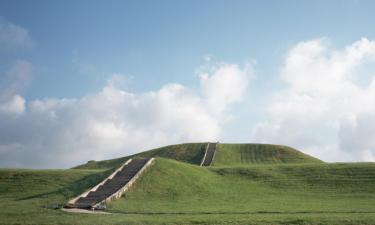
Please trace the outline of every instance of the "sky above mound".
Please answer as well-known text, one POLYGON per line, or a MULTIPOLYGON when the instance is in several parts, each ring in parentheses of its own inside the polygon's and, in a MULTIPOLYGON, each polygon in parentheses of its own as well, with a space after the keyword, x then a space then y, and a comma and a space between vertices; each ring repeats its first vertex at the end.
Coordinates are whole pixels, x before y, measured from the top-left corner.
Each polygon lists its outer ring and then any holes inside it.
POLYGON ((371 1, 265 1, 261 2, 243 1, 152 1, 66 1, 62 2, 42 1, 0 1, 0 167, 55 168, 67 168, 92 159, 97 160, 122 156, 169 144, 206 141, 271 143, 288 145, 326 161, 375 161, 375 30, 373 26, 375 2, 371 1))

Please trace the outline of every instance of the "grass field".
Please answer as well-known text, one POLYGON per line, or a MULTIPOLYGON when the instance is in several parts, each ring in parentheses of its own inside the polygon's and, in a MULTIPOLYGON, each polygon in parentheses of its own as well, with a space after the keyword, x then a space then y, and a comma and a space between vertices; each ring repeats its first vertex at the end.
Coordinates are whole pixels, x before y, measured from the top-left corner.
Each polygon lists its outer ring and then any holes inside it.
POLYGON ((167 148, 169 153, 156 153, 165 154, 169 158, 187 156, 188 160, 159 158, 137 182, 134 188, 122 198, 111 203, 108 210, 112 215, 71 214, 52 208, 57 204, 63 204, 70 198, 93 186, 110 173, 111 170, 92 168, 107 168, 107 166, 92 166, 88 169, 50 170, 34 170, 0 169, 0 224, 337 224, 375 224, 375 163, 349 163, 331 164, 325 163, 303 154, 287 157, 287 159, 301 158, 301 160, 284 160, 279 159, 284 153, 261 152, 260 148, 268 147, 263 145, 257 148, 244 146, 221 145, 218 153, 215 159, 215 167, 199 167, 193 163, 198 161, 196 155, 201 154, 201 148, 205 144, 197 144, 195 151, 189 152, 192 145, 184 145, 180 153, 177 146, 167 148), (229 151, 233 154, 232 158, 224 157, 229 151))

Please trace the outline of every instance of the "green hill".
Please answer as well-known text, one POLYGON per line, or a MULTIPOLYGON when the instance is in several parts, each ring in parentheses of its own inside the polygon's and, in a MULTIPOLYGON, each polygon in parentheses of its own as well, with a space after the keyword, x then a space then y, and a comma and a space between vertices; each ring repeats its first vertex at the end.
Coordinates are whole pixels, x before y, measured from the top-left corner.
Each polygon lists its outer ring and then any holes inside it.
MULTIPOLYGON (((312 163, 323 162, 318 159, 312 157, 292 148, 286 146, 265 144, 220 144, 218 146, 217 152, 214 159, 214 166, 222 166, 248 164, 258 164, 281 163, 312 163)), ((118 167, 127 160, 134 156, 145 157, 159 157, 171 159, 192 164, 199 165, 203 157, 207 143, 186 143, 184 144, 171 145, 143 152, 129 156, 109 160, 97 161, 89 161, 88 163, 75 167, 75 169, 102 169, 118 167)))
POLYGON ((203 156, 206 143, 190 143, 192 144, 172 145, 137 154, 139 156, 158 156, 153 164, 137 181, 134 187, 121 198, 110 203, 107 210, 113 214, 105 215, 77 214, 64 212, 53 208, 66 203, 70 199, 98 183, 129 157, 93 162, 79 166, 74 169, 62 170, 42 170, 0 169, 0 224, 153 224, 302 224, 331 224, 335 225, 350 224, 375 224, 375 163, 324 163, 287 146, 251 144, 219 144, 212 167, 202 167, 198 166, 203 156))

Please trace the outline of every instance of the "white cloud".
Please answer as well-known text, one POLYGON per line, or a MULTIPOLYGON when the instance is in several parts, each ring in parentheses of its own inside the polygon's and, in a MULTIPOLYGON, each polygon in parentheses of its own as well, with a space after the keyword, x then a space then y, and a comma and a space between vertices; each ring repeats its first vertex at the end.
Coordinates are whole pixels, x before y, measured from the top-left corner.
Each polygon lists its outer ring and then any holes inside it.
POLYGON ((73 166, 91 159, 101 159, 117 157, 168 144, 191 141, 215 141, 220 137, 222 125, 217 111, 206 102, 220 102, 220 111, 228 113, 230 104, 241 98, 245 90, 244 84, 250 75, 237 65, 222 65, 205 75, 204 79, 213 81, 218 84, 225 94, 221 95, 213 95, 217 90, 211 87, 206 90, 206 82, 202 82, 202 94, 180 84, 168 84, 156 91, 151 91, 140 93, 134 93, 127 91, 115 85, 120 75, 115 76, 99 93, 88 95, 79 99, 51 99, 35 100, 27 103, 22 115, 14 119, 0 119, 0 166, 47 167, 66 167, 73 166), (231 85, 240 85, 238 80, 241 80, 240 92, 231 85), (225 79, 226 83, 221 83, 219 79, 225 79))
POLYGON ((0 19, 0 47, 4 49, 5 48, 9 48, 9 49, 13 48, 26 47, 30 47, 32 46, 32 42, 28 32, 26 29, 20 26, 14 24, 10 22, 0 19))
POLYGON ((306 150, 316 149, 312 153, 324 159, 332 161, 351 160, 366 160, 373 161, 375 154, 375 144, 372 136, 367 134, 373 120, 371 116, 364 117, 363 114, 370 115, 375 115, 375 73, 370 70, 370 66, 375 64, 375 42, 363 38, 340 51, 330 49, 326 39, 318 39, 299 43, 288 52, 280 77, 287 85, 286 89, 276 93, 268 109, 268 120, 258 124, 254 131, 254 139, 264 142, 272 142, 288 144, 306 150), (369 78, 370 82, 357 82, 369 78), (326 151, 318 151, 319 148, 326 151), (347 118, 351 118, 349 123, 347 118))
POLYGON ((373 111, 372 113, 368 113, 348 116, 340 121, 340 125, 338 133, 339 139, 339 145, 342 150, 349 153, 354 150, 357 150, 358 154, 358 159, 366 161, 375 161, 375 116, 373 111))
POLYGON ((248 74, 253 72, 251 71, 252 65, 250 64, 246 65, 242 68, 235 64, 223 64, 215 70, 211 76, 208 73, 202 72, 199 74, 201 79, 201 86, 202 92, 205 97, 207 104, 212 111, 219 113, 223 112, 228 104, 241 100, 241 98, 244 94, 247 88, 249 79, 248 74))
POLYGON ((14 95, 10 100, 6 102, 0 103, 0 114, 18 115, 22 114, 25 110, 25 100, 22 96, 18 95, 14 95))

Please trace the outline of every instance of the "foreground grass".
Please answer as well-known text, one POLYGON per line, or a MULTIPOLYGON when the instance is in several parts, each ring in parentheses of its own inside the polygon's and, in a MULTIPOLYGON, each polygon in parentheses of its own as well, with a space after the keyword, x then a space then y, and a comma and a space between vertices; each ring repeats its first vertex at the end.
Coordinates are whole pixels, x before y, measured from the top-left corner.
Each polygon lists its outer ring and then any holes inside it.
POLYGON ((306 214, 280 214, 276 213, 270 214, 264 214, 260 213, 256 214, 173 214, 159 214, 155 215, 149 214, 122 214, 102 215, 80 214, 65 213, 58 210, 50 211, 40 211, 31 218, 30 215, 19 215, 15 218, 0 218, 0 224, 27 224, 44 225, 67 224, 84 225, 97 224, 101 224, 105 225, 110 224, 159 224, 220 224, 224 225, 228 224, 269 225, 278 224, 319 225, 325 224, 334 225, 364 225, 375 224, 375 214, 356 213, 346 214, 335 213, 325 214, 310 213, 306 214))
POLYGON ((95 170, 35 170, 13 169, 0 169, 0 224, 43 224, 40 218, 49 218, 56 214, 52 208, 64 205, 68 199, 81 193, 87 189, 93 186, 109 175, 111 171, 95 170))
POLYGON ((158 158, 155 163, 136 184, 135 188, 124 197, 112 203, 108 209, 115 214, 107 215, 94 215, 66 213, 52 208, 55 204, 62 203, 97 183, 111 171, 101 170, 12 170, 4 169, 0 170, 0 224, 166 224, 338 224, 375 224, 375 164, 323 164, 259 165, 204 168, 171 160, 158 158))

